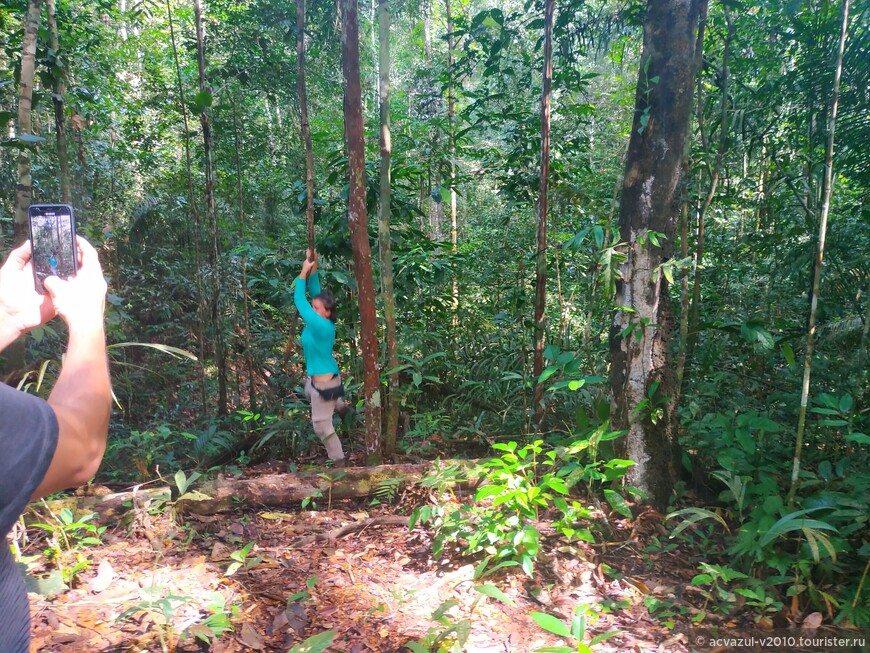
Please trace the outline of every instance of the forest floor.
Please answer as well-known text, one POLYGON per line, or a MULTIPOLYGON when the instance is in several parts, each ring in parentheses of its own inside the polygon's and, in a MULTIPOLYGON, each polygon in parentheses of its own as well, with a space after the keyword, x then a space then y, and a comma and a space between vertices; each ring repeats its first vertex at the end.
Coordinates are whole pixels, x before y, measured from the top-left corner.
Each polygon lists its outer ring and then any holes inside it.
MULTIPOLYGON (((169 509, 155 515, 142 511, 130 525, 109 527, 101 536, 102 544, 79 550, 90 561, 77 575, 73 588, 46 595, 30 593, 33 628, 32 651, 51 653, 191 652, 238 653, 250 651, 285 652, 312 636, 331 630, 336 634, 326 651, 348 653, 400 653, 410 644, 440 635, 442 643, 471 626, 463 651, 470 653, 531 653, 544 647, 571 645, 571 638, 561 638, 537 626, 530 613, 545 612, 569 623, 576 607, 588 607, 586 638, 611 631, 616 634, 592 647, 596 653, 665 651, 679 653, 709 649, 695 646, 689 639, 703 635, 690 622, 703 603, 690 585, 697 562, 678 550, 648 544, 666 539, 659 514, 649 510, 633 520, 607 520, 610 541, 594 545, 568 546, 554 539, 543 546, 532 579, 514 566, 474 582, 474 561, 448 553, 434 560, 429 532, 401 524, 413 507, 400 498, 394 505, 371 505, 370 499, 331 503, 321 496, 314 511, 288 507, 286 512, 245 510, 205 517, 190 515, 180 527, 169 509), (486 584, 497 587, 504 597, 486 596, 474 587, 486 584), (432 618, 440 606, 450 606, 440 623, 432 618), (241 563, 232 575, 227 571, 234 562, 241 563)), ((40 554, 47 542, 36 537, 23 553, 40 554)), ((31 575, 51 570, 35 561, 31 575)), ((726 625, 724 618, 711 615, 704 622, 726 625)), ((249 474, 276 472, 268 465, 249 474)), ((298 651, 322 651, 316 647, 298 651)))

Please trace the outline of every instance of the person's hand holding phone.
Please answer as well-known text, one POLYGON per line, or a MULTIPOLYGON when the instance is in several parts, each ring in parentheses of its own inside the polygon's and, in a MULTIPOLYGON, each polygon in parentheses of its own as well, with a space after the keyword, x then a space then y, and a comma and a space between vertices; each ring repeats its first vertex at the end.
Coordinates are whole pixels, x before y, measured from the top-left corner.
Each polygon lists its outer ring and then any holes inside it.
POLYGON ((0 270, 0 351, 24 333, 52 319, 56 313, 55 306, 48 296, 39 294, 34 288, 31 255, 31 243, 28 241, 13 250, 0 270))
POLYGON ((77 253, 80 268, 74 278, 66 280, 53 276, 47 277, 44 282, 45 287, 57 313, 68 325, 71 335, 76 332, 104 331, 104 312, 107 287, 96 250, 82 237, 76 235, 77 253))

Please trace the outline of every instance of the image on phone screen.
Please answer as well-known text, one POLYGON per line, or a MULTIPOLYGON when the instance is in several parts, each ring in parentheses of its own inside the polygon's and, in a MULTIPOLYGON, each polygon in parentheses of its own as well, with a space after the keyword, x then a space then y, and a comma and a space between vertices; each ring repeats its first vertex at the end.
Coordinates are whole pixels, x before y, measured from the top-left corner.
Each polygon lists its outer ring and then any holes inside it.
POLYGON ((32 260, 36 288, 40 293, 45 294, 43 282, 47 276, 52 275, 65 279, 75 276, 77 266, 75 242, 75 232, 71 210, 65 206, 37 206, 30 208, 30 226, 32 245, 32 260))

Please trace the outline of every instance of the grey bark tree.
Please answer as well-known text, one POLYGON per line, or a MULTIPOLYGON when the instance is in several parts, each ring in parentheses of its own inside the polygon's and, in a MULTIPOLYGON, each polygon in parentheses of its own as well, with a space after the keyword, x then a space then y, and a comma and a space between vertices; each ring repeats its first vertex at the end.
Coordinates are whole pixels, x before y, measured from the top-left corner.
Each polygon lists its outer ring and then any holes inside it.
POLYGON ((701 0, 649 0, 644 21, 644 38, 636 94, 635 111, 627 155, 619 220, 620 235, 626 255, 616 293, 616 305, 610 330, 612 410, 611 415, 613 426, 628 433, 619 443, 621 454, 637 463, 627 473, 626 482, 646 492, 653 506, 665 508, 672 491, 678 458, 669 395, 674 385, 668 346, 674 326, 674 317, 662 264, 672 256, 677 220, 681 161, 691 113, 696 37, 701 0))

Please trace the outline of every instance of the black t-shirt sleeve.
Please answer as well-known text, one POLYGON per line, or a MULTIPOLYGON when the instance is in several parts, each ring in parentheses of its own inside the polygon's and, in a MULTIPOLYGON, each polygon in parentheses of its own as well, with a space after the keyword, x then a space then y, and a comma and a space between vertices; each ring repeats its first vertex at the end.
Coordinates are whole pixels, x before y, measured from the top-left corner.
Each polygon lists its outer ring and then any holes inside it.
POLYGON ((4 538, 30 500, 31 496, 44 478, 55 452, 58 438, 58 424, 53 409, 43 400, 0 383, 0 535, 4 538))

